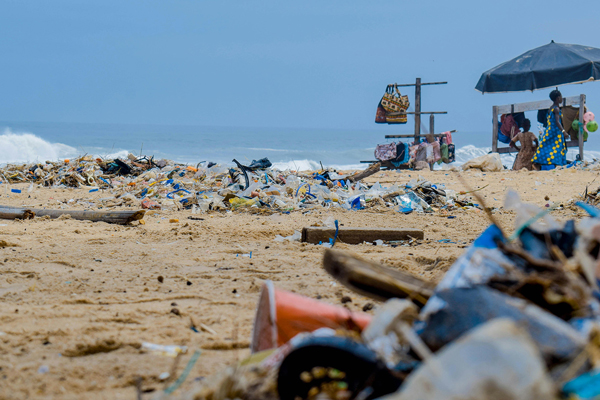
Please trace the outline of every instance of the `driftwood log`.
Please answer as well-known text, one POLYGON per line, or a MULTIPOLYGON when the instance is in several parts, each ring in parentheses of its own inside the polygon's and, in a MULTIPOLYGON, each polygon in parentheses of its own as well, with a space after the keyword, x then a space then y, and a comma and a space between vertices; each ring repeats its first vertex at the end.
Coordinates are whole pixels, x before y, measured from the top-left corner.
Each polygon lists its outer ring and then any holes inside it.
POLYGON ((103 222, 119 224, 127 224, 134 221, 141 220, 145 214, 145 210, 125 211, 92 211, 70 210, 54 210, 30 208, 19 208, 0 205, 0 219, 30 219, 36 217, 48 216, 51 218, 57 218, 63 215, 70 215, 72 219, 81 220, 86 220, 96 222, 103 222))
POLYGON ((347 179, 351 182, 357 182, 380 171, 381 166, 381 162, 376 162, 378 163, 371 164, 368 168, 353 175, 348 177, 347 179))
POLYGON ((359 259, 340 251, 328 249, 325 253, 323 263, 325 270, 337 280, 345 286, 358 293, 376 300, 383 301, 393 298, 403 298, 411 300, 418 306, 423 306, 432 295, 435 285, 404 272, 392 269, 376 263, 359 259))

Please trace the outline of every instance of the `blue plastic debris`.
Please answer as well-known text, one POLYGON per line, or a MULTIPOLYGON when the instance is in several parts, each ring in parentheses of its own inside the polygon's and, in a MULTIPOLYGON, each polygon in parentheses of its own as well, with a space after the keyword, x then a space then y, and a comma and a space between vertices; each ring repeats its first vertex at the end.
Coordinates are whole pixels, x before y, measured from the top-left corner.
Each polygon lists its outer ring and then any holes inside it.
POLYGON ((351 209, 356 210, 360 210, 364 208, 361 206, 360 197, 358 195, 351 203, 351 209))
POLYGON ((575 203, 575 204, 589 214, 591 217, 596 218, 600 216, 600 209, 591 205, 579 201, 575 203))
POLYGON ((564 385, 562 390, 565 395, 574 395, 576 399, 594 399, 600 397, 600 369, 596 369, 579 376, 568 382, 564 385))

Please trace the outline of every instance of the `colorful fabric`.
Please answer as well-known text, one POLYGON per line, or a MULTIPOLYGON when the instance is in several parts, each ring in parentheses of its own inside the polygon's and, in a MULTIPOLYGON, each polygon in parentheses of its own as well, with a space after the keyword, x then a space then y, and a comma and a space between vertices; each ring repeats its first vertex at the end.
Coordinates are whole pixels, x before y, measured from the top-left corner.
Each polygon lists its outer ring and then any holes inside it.
POLYGON ((401 94, 396 85, 388 85, 385 93, 380 102, 381 105, 386 113, 386 122, 389 124, 407 124, 407 115, 405 113, 410 104, 408 96, 401 94))
POLYGON ((407 114, 403 113, 404 114, 399 114, 395 115, 387 114, 386 118, 386 122, 389 124, 406 124, 407 122, 407 114))
POLYGON ((405 144, 401 142, 398 142, 396 149, 397 147, 396 153, 397 155, 395 159, 390 161, 397 163, 403 164, 408 163, 410 158, 408 145, 405 144))
POLYGON ((448 163, 449 161, 449 155, 448 148, 448 144, 444 143, 440 145, 440 152, 441 158, 439 162, 438 160, 438 164, 441 164, 441 162, 448 163))
POLYGON ((519 131, 518 125, 515 120, 512 114, 503 114, 501 117, 501 132, 506 136, 512 139, 519 131))
POLYGON ((375 122, 378 123, 385 123, 387 122, 386 117, 387 114, 384 108, 380 105, 378 105, 376 115, 375 122))
POLYGON ((438 141, 433 141, 435 142, 431 143, 431 146, 433 150, 433 161, 431 162, 436 162, 440 161, 441 157, 440 144, 438 141))
POLYGON ((381 104, 386 111, 390 113, 402 112, 407 110, 410 104, 408 97, 407 95, 402 96, 396 85, 390 85, 386 88, 386 92, 381 100, 381 104))
MULTIPOLYGON (((540 142, 535 154, 532 159, 532 162, 542 165, 567 165, 566 154, 567 152, 564 135, 557 125, 555 116, 554 115, 554 107, 548 110, 547 119, 547 127, 544 133, 540 139, 540 142)), ((559 110, 559 117, 562 118, 562 111, 559 110)))
POLYGON ((450 144, 453 143, 452 140, 452 135, 450 131, 447 131, 442 133, 444 136, 445 142, 446 144, 450 144))
POLYGON ((411 162, 416 162, 416 156, 419 145, 417 144, 414 145, 409 147, 409 158, 411 162))
POLYGON ((447 163, 450 163, 455 162, 455 145, 453 144, 448 144, 448 159, 447 163))
POLYGON ((396 153, 397 150, 396 143, 393 142, 388 144, 381 144, 377 145, 374 154, 375 158, 381 161, 385 161, 396 158, 397 154, 396 153))

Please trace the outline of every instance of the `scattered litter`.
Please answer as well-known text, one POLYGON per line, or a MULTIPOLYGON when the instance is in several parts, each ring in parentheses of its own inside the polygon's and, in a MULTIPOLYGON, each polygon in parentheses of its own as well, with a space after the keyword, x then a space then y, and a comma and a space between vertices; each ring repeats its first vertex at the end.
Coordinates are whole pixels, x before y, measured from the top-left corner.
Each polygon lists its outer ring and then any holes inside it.
POLYGON ((292 241, 300 241, 302 237, 302 234, 298 231, 295 230, 293 234, 289 236, 285 237, 284 237, 280 235, 276 235, 275 239, 273 239, 277 242, 292 241))
POLYGON ((48 372, 49 372, 49 367, 46 365, 41 365, 38 369, 37 373, 38 372, 40 374, 44 374, 48 372))
POLYGON ((166 380, 171 376, 169 372, 164 372, 160 374, 158 378, 159 378, 160 381, 162 381, 166 380))
POLYGON ((478 169, 485 172, 498 172, 504 169, 499 153, 492 153, 477 157, 466 162, 462 166, 462 170, 473 169, 478 169))
MULTIPOLYGON (((510 235, 494 224, 487 228, 451 267, 437 285, 399 270, 356 258, 340 251, 326 250, 323 262, 326 271, 347 288, 375 300, 386 302, 377 308, 374 316, 276 289, 270 280, 264 284, 259 300, 251 340, 252 356, 235 373, 227 372, 218 379, 207 379, 201 384, 207 399, 215 392, 230 398, 243 398, 251 392, 254 398, 278 398, 282 400, 329 398, 384 399, 388 400, 470 398, 490 400, 499 398, 551 400, 560 392, 572 399, 591 399, 600 395, 600 293, 598 289, 599 270, 600 210, 588 204, 579 203, 592 217, 562 222, 556 221, 540 208, 522 203, 514 193, 507 193, 506 205, 516 212, 514 233, 510 235)), ((333 235, 333 228, 326 226, 320 228, 333 235)), ((385 238, 376 238, 370 242, 385 243, 385 238)), ((341 295, 343 302, 350 303, 349 296, 341 295)), ((340 240, 344 240, 344 229, 339 229, 340 240)), ((451 239, 440 239, 440 243, 452 243, 451 239)))
POLYGON ((149 351, 155 354, 170 357, 175 357, 179 354, 184 354, 188 351, 186 346, 169 345, 162 345, 145 342, 142 342, 142 349, 148 351, 149 351))
POLYGON ((163 391, 167 394, 171 394, 178 388, 180 387, 182 383, 186 380, 189 374, 199 358, 201 354, 200 350, 196 350, 190 359, 184 370, 178 379, 170 386, 163 391))
POLYGON ((402 213, 419 212, 447 212, 460 209, 468 210, 477 207, 467 198, 458 196, 442 183, 432 183, 421 177, 414 178, 404 186, 397 185, 383 186, 379 183, 369 184, 361 180, 370 174, 344 175, 331 168, 313 172, 305 171, 279 170, 273 167, 268 159, 253 160, 248 167, 235 160, 229 165, 202 162, 192 166, 146 156, 138 157, 130 154, 126 157, 109 160, 87 156, 63 161, 15 165, 10 164, 0 169, 0 176, 5 176, 9 184, 28 183, 42 187, 65 188, 85 188, 89 193, 104 192, 107 197, 92 200, 80 199, 73 202, 88 207, 92 205, 101 208, 141 206, 142 209, 160 210, 188 209, 193 214, 228 211, 271 214, 297 211, 304 212, 318 207, 360 211, 378 207, 393 208, 402 213))

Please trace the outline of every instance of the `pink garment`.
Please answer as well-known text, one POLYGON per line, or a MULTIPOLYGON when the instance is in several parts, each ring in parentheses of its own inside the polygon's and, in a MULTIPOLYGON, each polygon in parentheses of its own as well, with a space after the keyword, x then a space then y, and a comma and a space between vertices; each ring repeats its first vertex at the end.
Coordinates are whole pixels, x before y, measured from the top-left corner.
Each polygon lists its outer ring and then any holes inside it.
POLYGON ((444 135, 446 145, 447 144, 449 144, 453 143, 452 140, 452 136, 450 131, 447 131, 442 133, 444 135))
POLYGON ((431 162, 438 162, 441 158, 440 144, 438 141, 434 141, 431 145, 433 150, 433 161, 431 162))
POLYGON ((409 147, 409 153, 410 159, 409 161, 415 162, 416 160, 416 156, 419 146, 418 144, 409 147))
POLYGON ((511 114, 503 114, 501 117, 501 131, 503 134, 511 139, 520 132, 518 125, 511 114))

